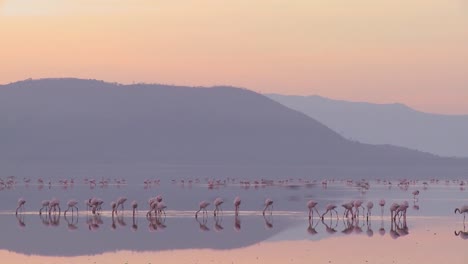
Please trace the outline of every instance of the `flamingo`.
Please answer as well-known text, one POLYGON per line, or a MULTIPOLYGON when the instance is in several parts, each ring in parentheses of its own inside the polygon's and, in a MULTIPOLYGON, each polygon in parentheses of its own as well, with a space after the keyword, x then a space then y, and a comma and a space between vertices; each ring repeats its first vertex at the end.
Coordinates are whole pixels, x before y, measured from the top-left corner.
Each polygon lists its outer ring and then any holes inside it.
POLYGON ((345 210, 343 216, 344 217, 348 217, 350 211, 353 216, 353 210, 352 212, 354 205, 354 201, 352 201, 344 204, 341 204, 343 205, 341 206, 345 208, 345 210))
POLYGON ((121 207, 122 212, 124 209, 124 204, 127 199, 126 197, 119 197, 117 201, 117 209, 120 205, 121 207))
POLYGON ((405 202, 402 202, 399 206, 396 211, 395 216, 396 218, 396 215, 399 215, 399 217, 404 216, 405 219, 406 217, 406 212, 409 206, 408 202, 407 201, 403 201, 405 202), (400 214, 401 212, 401 216, 400 214))
POLYGON ((136 201, 133 201, 132 204, 133 214, 133 218, 135 216, 135 212, 138 206, 138 205, 136 201))
MULTIPOLYGON (((219 212, 221 204, 225 203, 224 202, 222 198, 219 197, 215 199, 214 202, 215 207, 214 212, 214 216, 218 215, 217 214, 217 212, 219 212)), ((222 213, 222 208, 221 211, 222 213)))
POLYGON ((263 215, 265 215, 265 211, 266 211, 269 206, 270 208, 270 215, 273 209, 273 200, 272 200, 269 198, 268 197, 265 201, 265 207, 263 211, 263 215))
POLYGON ((417 200, 417 197, 419 194, 420 193, 419 190, 416 190, 412 192, 413 196, 413 199, 416 200, 417 200))
POLYGON ((76 209, 78 215, 78 206, 77 208, 78 201, 74 200, 74 199, 70 200, 69 200, 67 204, 68 207, 67 210, 64 211, 64 215, 66 215, 67 212, 71 207, 72 211, 72 215, 73 213, 73 209, 76 209))
MULTIPOLYGON (((362 207, 364 211, 364 207, 362 206, 363 202, 362 200, 357 200, 353 202, 355 203, 353 204, 355 209, 356 209, 355 212, 356 215, 359 216, 359 207, 362 207)), ((353 218, 357 216, 353 215, 353 218)))
POLYGON ((317 209, 316 210, 316 205, 318 204, 317 202, 313 200, 309 200, 307 203, 307 206, 309 210, 309 218, 310 220, 313 216, 313 209, 315 209, 315 211, 316 211, 318 215, 320 215, 317 209))
POLYGON ((370 215, 371 215, 371 211, 374 205, 372 201, 370 201, 368 202, 366 208, 367 206, 367 219, 366 217, 367 221, 370 215))
POLYGON ((114 216, 114 212, 116 215, 117 211, 117 206, 116 202, 112 201, 111 204, 112 212, 112 216, 114 216))
POLYGON ((196 212, 195 217, 196 218, 198 217, 198 213, 203 210, 203 216, 206 212, 207 214, 206 206, 207 208, 210 204, 211 203, 207 201, 203 201, 199 203, 199 210, 196 212))
POLYGON ((41 204, 42 206, 40 210, 39 211, 40 216, 42 214, 42 210, 46 209, 46 211, 49 206, 49 202, 50 204, 49 200, 43 200, 41 204))
POLYGON ((390 206, 391 218, 394 219, 393 213, 394 214, 395 212, 395 218, 396 216, 396 210, 398 209, 399 205, 400 204, 394 203, 390 206))
POLYGON ((166 215, 165 210, 167 207, 164 202, 160 202, 156 204, 156 208, 157 212, 161 215, 163 213, 165 217, 166 215))
POLYGON ((457 211, 459 214, 463 214, 464 216, 464 221, 465 223, 466 213, 468 213, 468 205, 465 205, 459 208, 456 208, 454 212, 456 215, 457 211))
POLYGON ((383 215, 385 203, 385 200, 383 199, 382 198, 379 202, 380 208, 381 206, 382 215, 383 215))
POLYGON ((239 209, 241 202, 241 200, 239 196, 235 197, 233 204, 234 204, 235 210, 235 215, 237 216, 239 213, 239 209))
POLYGON ((322 220, 324 219, 324 215, 326 215, 329 211, 331 216, 332 218, 332 211, 335 211, 336 212, 337 220, 338 218, 338 213, 336 209, 337 206, 334 204, 328 204, 326 207, 326 209, 325 213, 321 216, 322 220))
POLYGON ((23 212, 24 208, 24 205, 26 201, 24 198, 19 198, 18 203, 18 205, 16 209, 16 215, 18 214, 18 210, 21 209, 23 212))
POLYGON ((58 207, 59 213, 60 216, 60 201, 56 198, 52 198, 54 199, 50 200, 49 205, 49 214, 51 214, 52 209, 54 209, 54 213, 58 207))

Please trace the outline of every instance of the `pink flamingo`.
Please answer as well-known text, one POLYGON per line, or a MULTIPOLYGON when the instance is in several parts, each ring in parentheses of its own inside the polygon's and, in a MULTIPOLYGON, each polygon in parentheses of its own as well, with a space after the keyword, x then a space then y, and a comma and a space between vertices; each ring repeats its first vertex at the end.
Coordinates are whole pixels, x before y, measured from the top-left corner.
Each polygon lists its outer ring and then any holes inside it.
POLYGON ((164 214, 165 217, 166 215, 165 210, 167 207, 164 202, 161 202, 157 203, 156 207, 157 211, 160 215, 163 214, 164 214))
POLYGON ((317 209, 316 210, 316 205, 318 204, 317 202, 313 200, 309 200, 307 203, 307 206, 309 210, 309 218, 310 220, 313 216, 313 209, 315 209, 315 211, 316 211, 318 215, 320 215, 317 209))
POLYGON ((379 202, 379 204, 381 208, 382 215, 383 215, 385 203, 385 200, 383 199, 382 198, 379 202))
POLYGON ((332 212, 333 210, 336 214, 337 220, 338 218, 338 213, 336 209, 337 206, 334 204, 329 204, 326 206, 326 210, 325 213, 321 215, 322 220, 324 219, 324 215, 326 215, 329 211, 331 216, 332 218, 332 212))
POLYGON ((204 216, 205 212, 207 215, 207 211, 206 209, 210 204, 211 203, 207 201, 203 201, 199 203, 199 210, 196 212, 195 217, 196 219, 198 216, 198 214, 201 210, 204 216))
POLYGON ((78 203, 77 201, 73 199, 74 200, 69 200, 67 204, 68 207, 67 210, 64 211, 64 215, 66 215, 67 212, 71 207, 72 211, 72 215, 73 213, 73 209, 76 209, 78 215, 78 209, 77 205, 78 203))
POLYGON ((216 216, 220 209, 221 209, 221 213, 222 211, 223 210, 220 207, 224 202, 222 198, 219 197, 215 199, 214 204, 215 205, 214 216, 216 216))
POLYGON ((124 209, 124 204, 127 199, 126 197, 119 197, 119 199, 117 201, 117 209, 120 205, 121 207, 122 212, 124 209))
POLYGON ((420 193, 419 190, 416 190, 412 192, 413 196, 413 199, 416 200, 417 200, 417 197, 419 194, 420 193))
POLYGON ((16 209, 16 215, 18 214, 18 210, 21 209, 22 212, 24 209, 24 205, 26 201, 24 198, 19 198, 18 203, 18 205, 16 209))
POLYGON ((235 197, 233 204, 234 204, 235 210, 235 215, 237 216, 239 213, 239 209, 241 202, 241 200, 239 196, 235 197))
MULTIPOLYGON (((358 217, 359 215, 359 207, 362 207, 363 209, 364 210, 364 207, 362 206, 363 202, 362 200, 357 200, 355 201, 354 202, 354 208, 356 209, 355 211, 355 215, 353 215, 353 219, 354 217, 358 217)), ((364 213, 363 211, 363 216, 364 214, 364 213)))
POLYGON ((343 216, 344 217, 348 217, 350 211, 352 216, 353 214, 354 201, 352 201, 344 204, 341 204, 343 205, 341 206, 345 208, 345 210, 343 216))
POLYGON ((59 214, 60 216, 60 201, 56 198, 52 198, 54 199, 50 200, 49 205, 49 215, 50 215, 53 208, 54 212, 57 210, 58 207, 59 214))
POLYGON ((272 213, 273 207, 273 200, 272 200, 269 198, 268 197, 265 201, 265 206, 263 211, 263 215, 265 215, 265 211, 266 211, 269 206, 270 208, 270 214, 272 213))
POLYGON ((40 210, 39 211, 40 216, 42 214, 42 210, 46 209, 47 210, 49 206, 49 202, 50 204, 49 200, 43 200, 41 204, 42 204, 42 206, 40 210))
POLYGON ((454 212, 456 215, 457 211, 459 214, 463 214, 464 216, 464 221, 465 223, 466 213, 468 213, 468 205, 465 205, 459 208, 456 208, 454 212))
POLYGON ((394 203, 390 206, 391 218, 394 219, 394 212, 395 214, 395 218, 396 216, 396 212, 398 208, 400 205, 396 203, 394 203))

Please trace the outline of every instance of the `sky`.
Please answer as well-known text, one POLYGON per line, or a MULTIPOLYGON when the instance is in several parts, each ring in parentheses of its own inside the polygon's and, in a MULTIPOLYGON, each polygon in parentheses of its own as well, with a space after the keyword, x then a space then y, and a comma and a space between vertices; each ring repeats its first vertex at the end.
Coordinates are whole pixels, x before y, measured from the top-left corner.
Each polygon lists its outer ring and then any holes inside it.
POLYGON ((304 95, 319 95, 336 99, 382 103, 403 103, 422 111, 451 114, 468 114, 468 0, 282 0, 239 0, 233 1, 203 0, 0 0, 0 85, 29 78, 64 77, 88 78, 123 83, 141 82, 199 86, 228 85, 238 86, 259 92, 304 95))

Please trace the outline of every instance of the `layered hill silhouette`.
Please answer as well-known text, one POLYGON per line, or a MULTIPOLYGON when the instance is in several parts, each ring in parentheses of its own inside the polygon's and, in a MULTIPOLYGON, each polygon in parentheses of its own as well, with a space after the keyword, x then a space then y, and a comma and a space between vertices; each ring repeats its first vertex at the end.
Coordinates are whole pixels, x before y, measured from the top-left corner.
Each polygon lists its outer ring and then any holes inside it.
POLYGON ((351 138, 360 142, 374 144, 388 144, 406 147, 432 153, 443 156, 449 156, 468 157, 468 115, 445 115, 425 113, 417 111, 401 104, 374 104, 362 102, 353 102, 334 100, 318 96, 291 96, 271 94, 268 97, 290 108, 306 114, 331 128, 347 138, 351 138))
POLYGON ((388 145, 369 145, 347 140, 324 125, 306 115, 290 109, 262 95, 243 89, 228 87, 217 87, 205 88, 139 84, 123 85, 91 80, 69 79, 43 79, 23 81, 0 86, 0 129, 1 133, 0 162, 6 171, 14 173, 17 168, 23 173, 27 172, 41 174, 47 173, 55 167, 77 170, 105 164, 138 170, 137 164, 151 164, 151 168, 168 167, 259 167, 268 168, 264 173, 277 172, 276 168, 344 168, 345 173, 358 168, 373 168, 383 176, 387 174, 417 171, 424 175, 441 171, 461 176, 468 167, 468 159, 443 158, 426 153, 388 145), (49 164, 43 168, 36 164, 49 164), (41 169, 23 170, 28 167, 41 169))

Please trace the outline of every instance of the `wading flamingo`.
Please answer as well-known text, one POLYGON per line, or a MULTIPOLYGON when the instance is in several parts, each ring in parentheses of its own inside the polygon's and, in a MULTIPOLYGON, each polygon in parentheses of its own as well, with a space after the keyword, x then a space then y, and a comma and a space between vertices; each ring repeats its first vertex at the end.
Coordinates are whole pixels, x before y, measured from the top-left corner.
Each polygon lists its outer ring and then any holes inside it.
POLYGON ((456 208, 454 212, 456 215, 456 213, 463 214, 464 216, 464 223, 465 221, 466 215, 468 212, 468 205, 465 205, 459 208, 456 208))
POLYGON ((239 209, 241 202, 241 200, 239 196, 235 197, 233 204, 234 204, 235 210, 235 214, 236 216, 239 215, 239 209))
POLYGON ((270 208, 270 214, 272 213, 273 207, 273 200, 272 200, 269 198, 268 197, 265 201, 264 205, 265 205, 263 212, 263 215, 265 215, 265 212, 269 206, 270 208))
POLYGON ((317 202, 313 200, 309 200, 307 203, 307 206, 309 210, 309 218, 310 220, 313 216, 313 211, 315 208, 315 212, 316 211, 318 215, 320 215, 317 209, 316 210, 316 205, 318 204, 317 202))
POLYGON ((211 203, 207 201, 203 201, 199 203, 199 210, 196 212, 195 217, 196 219, 198 216, 198 214, 201 210, 203 215, 206 213, 207 213, 206 206, 207 208, 210 204, 211 203))
POLYGON ((18 205, 16 209, 16 214, 18 214, 18 210, 21 209, 22 212, 24 209, 24 205, 26 201, 24 198, 19 198, 17 205, 18 203, 18 205))
POLYGON ((71 200, 69 200, 67 204, 68 208, 64 211, 64 215, 66 215, 67 212, 71 207, 72 211, 72 215, 75 208, 76 210, 78 215, 78 206, 77 208, 78 201, 77 201, 73 199, 71 200))
POLYGON ((214 202, 215 207, 214 212, 214 216, 216 216, 220 209, 222 213, 222 209, 220 207, 224 202, 222 198, 219 197, 215 199, 214 202))

